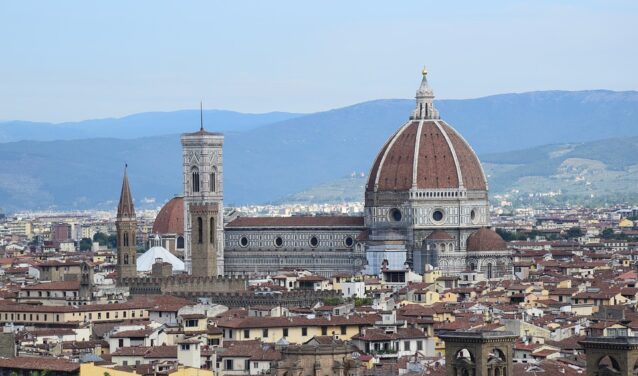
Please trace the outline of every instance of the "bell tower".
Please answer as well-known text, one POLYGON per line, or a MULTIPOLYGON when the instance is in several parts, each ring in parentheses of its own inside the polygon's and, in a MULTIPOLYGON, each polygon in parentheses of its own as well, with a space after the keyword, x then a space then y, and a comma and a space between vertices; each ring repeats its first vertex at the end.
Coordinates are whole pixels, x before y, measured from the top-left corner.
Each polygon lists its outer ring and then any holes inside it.
POLYGON ((184 216, 184 248, 185 266, 188 272, 195 276, 214 276, 223 275, 224 269, 223 197, 223 173, 222 150, 224 138, 223 134, 205 131, 203 125, 203 112, 200 112, 201 122, 199 132, 182 134, 181 139, 183 151, 184 216))
POLYGON ((121 192, 116 220, 117 242, 117 269, 118 281, 121 283, 124 278, 131 278, 136 277, 137 273, 136 268, 136 217, 127 174, 127 167, 125 166, 121 192))

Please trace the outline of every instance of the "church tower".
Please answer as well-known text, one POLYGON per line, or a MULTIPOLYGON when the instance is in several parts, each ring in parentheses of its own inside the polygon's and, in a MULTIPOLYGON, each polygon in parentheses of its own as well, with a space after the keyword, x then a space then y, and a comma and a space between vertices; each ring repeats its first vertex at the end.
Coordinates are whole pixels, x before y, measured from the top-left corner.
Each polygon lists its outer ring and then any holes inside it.
POLYGON ((134 207, 127 174, 127 168, 125 167, 123 180, 116 221, 117 239, 117 267, 118 281, 122 281, 125 278, 131 278, 136 277, 136 219, 134 207))
POLYGON ((223 190, 223 174, 222 151, 224 136, 220 133, 209 132, 204 129, 202 120, 200 130, 193 133, 182 134, 181 139, 183 151, 184 216, 184 237, 185 243, 184 253, 186 269, 194 276, 216 276, 224 274, 223 190))

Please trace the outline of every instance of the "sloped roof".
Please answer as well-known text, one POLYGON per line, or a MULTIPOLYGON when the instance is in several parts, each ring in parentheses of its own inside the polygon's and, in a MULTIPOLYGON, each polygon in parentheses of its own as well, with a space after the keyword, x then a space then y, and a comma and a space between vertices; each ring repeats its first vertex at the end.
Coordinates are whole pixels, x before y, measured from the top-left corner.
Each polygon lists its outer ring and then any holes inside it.
POLYGON ((179 259, 164 248, 159 246, 156 246, 151 248, 138 257, 137 262, 137 272, 147 272, 151 270, 153 265, 157 259, 161 259, 165 262, 172 264, 173 271, 184 271, 185 267, 184 262, 179 259))

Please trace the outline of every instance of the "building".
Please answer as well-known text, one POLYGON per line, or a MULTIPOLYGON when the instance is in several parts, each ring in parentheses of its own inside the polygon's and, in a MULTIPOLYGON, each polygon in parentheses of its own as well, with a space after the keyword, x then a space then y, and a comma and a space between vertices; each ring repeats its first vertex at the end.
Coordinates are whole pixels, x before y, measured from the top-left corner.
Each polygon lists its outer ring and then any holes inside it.
POLYGON ((393 270, 402 270, 407 266, 421 275, 428 264, 437 267, 446 275, 472 270, 488 279, 502 277, 512 273, 511 255, 501 237, 490 229, 487 179, 479 160, 471 147, 456 130, 440 118, 434 104, 434 96, 424 69, 421 84, 416 94, 416 106, 410 117, 381 148, 371 167, 365 192, 364 216, 338 216, 244 217, 235 213, 224 219, 223 190, 222 134, 209 132, 201 126, 199 132, 183 134, 181 138, 183 149, 183 197, 175 197, 166 204, 157 217, 154 231, 171 252, 179 256, 183 253, 186 270, 195 276, 238 275, 267 275, 287 267, 303 268, 327 277, 337 273, 357 273, 365 268, 367 274, 379 274, 383 266, 393 270))

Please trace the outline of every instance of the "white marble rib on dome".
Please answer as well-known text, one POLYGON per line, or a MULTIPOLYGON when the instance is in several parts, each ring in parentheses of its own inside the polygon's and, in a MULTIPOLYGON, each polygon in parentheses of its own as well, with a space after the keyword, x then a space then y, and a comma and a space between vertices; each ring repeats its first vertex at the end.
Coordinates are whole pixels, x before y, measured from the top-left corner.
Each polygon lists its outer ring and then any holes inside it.
POLYGON ((137 262, 137 272, 147 272, 151 271, 153 265, 159 257, 165 262, 172 264, 173 271, 184 271, 185 269, 184 262, 179 259, 168 251, 166 248, 159 246, 154 246, 148 250, 138 257, 137 262))

